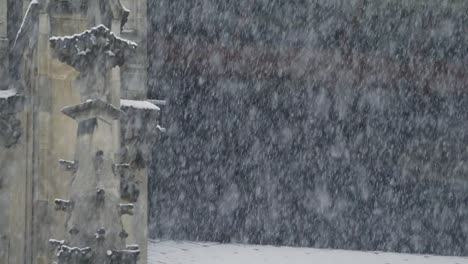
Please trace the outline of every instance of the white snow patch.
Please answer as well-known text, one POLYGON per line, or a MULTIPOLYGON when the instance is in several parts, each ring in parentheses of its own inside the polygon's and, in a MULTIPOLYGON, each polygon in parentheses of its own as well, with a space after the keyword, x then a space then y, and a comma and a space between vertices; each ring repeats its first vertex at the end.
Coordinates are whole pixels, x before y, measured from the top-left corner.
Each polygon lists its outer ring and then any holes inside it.
POLYGON ((461 257, 443 257, 428 255, 416 255, 393 253, 338 250, 306 248, 263 246, 232 244, 223 244, 203 242, 150 241, 148 251, 148 264, 154 264, 158 263, 173 264, 217 264, 221 263, 226 264, 283 264, 287 263, 302 264, 309 264, 313 263, 322 264, 419 264, 468 264, 468 259, 461 257))
POLYGON ((0 98, 6 98, 14 96, 17 94, 16 90, 0 90, 0 98))
MULTIPOLYGON (((94 27, 93 27, 89 30, 83 31, 85 32, 75 34, 70 36, 65 36, 61 37, 57 36, 53 36, 49 39, 52 40, 56 41, 61 40, 67 40, 65 39, 71 40, 76 38, 77 39, 84 36, 85 34, 89 34, 93 33, 94 30, 96 30, 101 27, 105 28, 105 29, 110 31, 107 27, 102 24, 94 27)), ((120 37, 116 35, 112 32, 109 33, 109 34, 115 37, 116 40, 124 42, 130 46, 136 47, 138 46, 136 43, 126 39, 120 37)), ((94 34, 90 37, 92 38, 94 37, 95 38, 94 34)))
POLYGON ((121 102, 121 106, 129 107, 138 109, 155 110, 159 111, 160 109, 159 107, 150 102, 146 101, 134 100, 122 99, 121 102))
POLYGON ((150 241, 148 251, 148 264, 154 264, 158 263, 173 264, 217 264, 221 263, 226 264, 283 264, 287 263, 302 264, 309 264, 313 263, 320 264, 411 264, 468 264, 468 259, 463 257, 446 257, 427 255, 417 255, 393 253, 355 251, 301 248, 283 247, 229 244, 224 244, 205 242, 150 241))

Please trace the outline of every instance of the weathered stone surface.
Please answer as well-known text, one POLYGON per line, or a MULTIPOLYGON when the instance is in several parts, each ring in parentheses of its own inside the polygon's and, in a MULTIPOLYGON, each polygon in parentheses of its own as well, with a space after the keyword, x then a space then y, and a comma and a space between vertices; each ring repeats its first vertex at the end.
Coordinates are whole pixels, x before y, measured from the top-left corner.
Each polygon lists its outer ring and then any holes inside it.
POLYGON ((52 37, 50 40, 51 46, 55 51, 59 60, 73 67, 80 72, 87 72, 92 71, 97 68, 100 72, 105 71, 116 66, 122 66, 125 61, 128 57, 132 56, 136 49, 136 44, 118 37, 102 24, 84 32, 70 37, 52 37))
POLYGON ((0 90, 0 113, 5 114, 13 114, 22 111, 24 104, 25 100, 24 96, 17 94, 15 90, 0 90))
POLYGON ((0 113, 0 213, 0 263, 24 263, 25 257, 25 240, 30 238, 26 231, 26 224, 28 220, 26 208, 30 206, 27 201, 29 186, 26 170, 30 154, 26 152, 26 141, 22 134, 16 134, 15 130, 24 123, 25 119, 24 113, 10 114, 5 115, 0 113), (9 116, 6 120, 2 117, 9 116), (10 128, 17 126, 12 131, 10 128), (20 135, 22 140, 18 140, 20 135), (11 142, 8 138, 13 139, 11 142), (7 127, 5 128, 5 121, 7 127))
POLYGON ((151 161, 150 159, 151 148, 158 139, 160 133, 158 126, 160 108, 150 102, 133 100, 121 100, 121 109, 127 114, 121 118, 122 140, 122 144, 121 155, 123 160, 135 167, 140 168, 145 168, 147 163, 151 161))
POLYGON ((69 0, 51 0, 47 8, 48 12, 52 14, 62 15, 66 15, 79 14, 86 15, 90 18, 91 22, 98 23, 102 23, 110 27, 110 20, 120 20, 120 27, 122 28, 128 20, 128 18, 130 11, 122 4, 120 0, 100 1, 76 0, 77 1, 69 0), (97 3, 99 5, 94 5, 97 3))
POLYGON ((79 162, 77 161, 70 161, 61 159, 60 161, 59 159, 59 164, 61 167, 63 171, 67 171, 76 172, 78 170, 79 162))
POLYGON ((28 7, 20 28, 14 37, 14 44, 10 51, 10 57, 9 73, 10 85, 22 92, 26 89, 30 89, 32 86, 34 72, 33 65, 34 50, 36 50, 38 43, 40 13, 43 1, 31 1, 28 7))
POLYGON ((112 135, 115 128, 111 121, 119 117, 119 110, 101 101, 90 101, 79 105, 69 107, 69 116, 81 123, 86 122, 91 119, 95 120, 95 126, 90 133, 78 133, 78 139, 75 158, 81 163, 71 184, 70 200, 56 200, 58 209, 67 213, 69 219, 66 223, 65 228, 68 232, 66 243, 58 246, 58 264, 81 263, 75 261, 90 261, 90 263, 136 263, 138 254, 129 254, 125 252, 125 237, 120 236, 124 232, 120 216, 133 214, 133 204, 120 204, 119 190, 120 180, 114 176, 115 167, 114 162, 116 148, 112 135))
POLYGON ((9 148, 17 144, 23 132, 23 128, 19 119, 17 119, 16 113, 22 111, 24 104, 24 97, 17 94, 14 90, 10 90, 2 91, 0 89, 0 142, 4 147, 9 148))
POLYGON ((126 114, 121 117, 121 143, 120 158, 123 163, 128 165, 119 167, 117 171, 121 181, 120 186, 120 192, 121 198, 129 202, 134 203, 134 217, 123 217, 122 221, 125 228, 129 233, 127 242, 133 244, 138 244, 140 247, 142 263, 146 263, 148 253, 147 248, 148 208, 148 172, 147 168, 150 162, 152 147, 159 138, 160 131, 158 129, 160 109, 152 103, 147 101, 127 100, 121 100, 121 108, 126 114))
POLYGON ((118 136, 119 120, 123 112, 112 105, 112 99, 119 90, 111 88, 110 71, 113 67, 122 65, 129 54, 137 46, 117 37, 104 26, 99 26, 81 34, 69 37, 51 39, 51 46, 55 51, 61 61, 70 65, 80 72, 78 81, 83 103, 66 107, 61 111, 78 122, 77 143, 75 157, 80 163, 71 183, 69 200, 56 200, 57 209, 63 211, 67 214, 67 220, 65 224, 66 238, 66 243, 59 245, 57 255, 59 264, 88 263, 102 263, 129 264, 136 263, 140 251, 131 251, 125 250, 125 240, 128 236, 122 224, 121 216, 134 214, 134 205, 120 203, 120 178, 113 173, 121 167, 115 166, 118 149, 118 136))
POLYGON ((23 132, 22 131, 21 124, 20 120, 16 119, 15 115, 0 115, 0 140, 2 143, 4 147, 9 148, 17 144, 23 132))
POLYGON ((123 4, 132 11, 127 23, 121 33, 121 36, 132 41, 133 41, 139 45, 136 55, 131 57, 130 59, 121 70, 121 90, 122 98, 139 100, 143 100, 147 98, 148 90, 147 92, 148 53, 147 49, 148 45, 147 40, 147 0, 122 0, 123 4))
POLYGON ((0 234, 0 262, 3 263, 8 263, 8 257, 9 241, 8 236, 0 234))
POLYGON ((115 90, 112 86, 113 81, 110 70, 117 66, 122 66, 126 59, 132 56, 137 48, 136 44, 118 37, 102 24, 84 32, 83 33, 65 37, 54 37, 50 39, 50 45, 58 59, 62 62, 72 67, 81 73, 77 79, 82 101, 100 99, 108 102, 112 102, 114 97, 120 94, 120 89, 115 90))
MULTIPOLYGON (((0 37, 0 79, 3 80, 7 80, 8 76, 9 61, 8 56, 8 39, 0 37)), ((1 82, 0 85, 0 90, 9 88, 8 87, 8 82, 1 82)))
POLYGON ((66 115, 76 120, 84 120, 99 116, 108 118, 111 120, 115 120, 119 118, 124 113, 110 104, 108 104, 101 100, 95 100, 93 101, 88 101, 78 105, 73 106, 69 106, 62 109, 62 112, 66 115))
POLYGON ((120 178, 120 197, 124 200, 132 202, 137 202, 140 194, 140 188, 142 188, 141 183, 136 177, 134 170, 131 169, 130 164, 117 164, 113 166, 113 171, 115 175, 120 178))
MULTIPOLYGON (((51 255, 45 242, 50 237, 63 238, 81 233, 79 226, 73 226, 67 229, 58 227, 66 220, 67 215, 79 209, 79 205, 73 206, 74 211, 55 212, 55 197, 74 202, 69 196, 71 183, 66 180, 76 178, 83 161, 78 161, 78 145, 74 133, 68 133, 78 128, 78 133, 86 138, 108 145, 110 150, 97 156, 92 153, 92 167, 102 175, 102 170, 109 164, 122 162, 115 159, 119 150, 119 117, 114 117, 120 98, 120 68, 116 67, 112 69, 112 73, 106 69, 91 69, 80 73, 75 67, 64 64, 52 56, 56 50, 51 50, 50 36, 72 35, 101 24, 115 31, 115 37, 120 35, 119 29, 126 23, 129 12, 118 0, 92 1, 44 0, 30 1, 23 11, 25 16, 22 27, 17 34, 14 48, 10 50, 9 41, 15 39, 16 29, 12 36, 7 39, 6 24, 6 0, 0 0, 0 78, 5 81, 9 65, 16 67, 12 81, 0 84, 0 111, 2 115, 0 122, 7 120, 8 128, 0 132, 1 139, 6 135, 13 140, 8 140, 9 149, 0 139, 0 202, 0 211, 9 213, 0 214, 0 237, 4 236, 8 241, 0 245, 0 256, 8 255, 9 260, 4 263, 50 263, 55 254, 51 255), (80 106, 70 110, 69 115, 76 117, 75 122, 63 115, 61 109, 66 105, 77 105, 80 101, 85 102, 89 99, 110 103, 115 107, 105 108, 87 112, 86 107, 80 106), (26 97, 15 95, 1 96, 3 89, 14 88, 26 97), (16 201, 15 206, 1 204, 1 201, 16 201), (108 134, 98 132, 102 128, 109 127, 108 134), (16 54, 13 60, 9 63, 8 56, 12 53, 16 54), (18 119, 22 133, 18 141, 18 129, 18 119), (57 166, 57 159, 66 158, 71 161, 62 160, 57 166), (14 114, 24 108, 25 114, 14 114), (96 8, 99 3, 103 3, 102 7, 96 8), (9 250, 2 245, 9 244, 9 250), (65 172, 73 172, 72 176, 65 172)), ((122 66, 121 58, 132 61, 133 66, 145 71, 147 67, 131 57, 136 46, 129 42, 130 48, 122 53, 112 50, 122 44, 117 39, 117 44, 97 48, 104 52, 108 46, 112 52, 125 55, 113 57, 111 53, 105 53, 89 60, 104 58, 108 60, 102 64, 92 62, 88 65, 122 66)), ((109 202, 108 195, 115 195, 115 213, 119 214, 118 205, 122 203, 118 185, 113 192, 103 186, 89 190, 89 195, 94 195, 96 204, 109 202)), ((139 217, 142 206, 146 206, 146 199, 140 195, 133 211, 139 217)), ((99 240, 108 237, 110 229, 106 227, 103 235, 101 226, 89 234, 99 235, 99 240)), ((119 230, 117 234, 118 238, 133 238, 135 231, 119 230)), ((141 7, 131 4, 140 15, 132 19, 132 23, 137 20, 142 21, 146 15, 141 7)), ((136 231, 146 238, 146 228, 136 231)), ((146 76, 140 75, 138 83, 145 83, 146 76)), ((112 175, 119 184, 121 178, 112 175)), ((145 31, 141 30, 138 35, 145 36, 145 31)), ((125 198, 123 203, 133 202, 125 198)), ((141 258, 140 263, 145 263, 146 259, 141 258)), ((137 53, 144 56, 145 50, 137 53)), ((132 217, 125 215, 125 221, 132 217)), ((125 249, 124 242, 120 249, 125 249)), ((146 246, 139 247, 144 251, 146 246)))

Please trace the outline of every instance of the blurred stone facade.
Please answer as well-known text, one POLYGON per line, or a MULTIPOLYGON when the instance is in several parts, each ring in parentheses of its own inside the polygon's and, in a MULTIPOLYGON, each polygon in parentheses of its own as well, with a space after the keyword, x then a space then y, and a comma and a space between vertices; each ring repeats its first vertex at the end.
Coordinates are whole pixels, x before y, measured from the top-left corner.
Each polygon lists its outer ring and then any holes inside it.
MULTIPOLYGON (((74 1, 32 1, 0 0, 0 106, 0 128, 14 120, 20 121, 22 134, 14 144, 0 146, 0 200, 0 209, 2 213, 0 219, 0 263, 49 263, 51 251, 47 243, 48 239, 62 237, 64 216, 54 212, 54 200, 58 197, 67 197, 73 173, 62 170, 58 160, 73 160, 75 151, 77 123, 60 113, 62 108, 68 105, 74 105, 80 102, 76 79, 78 72, 71 67, 60 62, 52 54, 49 44, 49 39, 54 36, 64 36, 79 33, 93 26, 80 11, 74 8, 74 1), (7 89, 19 92, 13 96, 6 93, 7 89), (10 105, 14 102, 22 102, 14 110, 10 105), (4 123, 4 115, 8 115, 8 121, 4 123), (23 29, 19 29, 23 19, 23 29)), ((137 164, 130 183, 140 192, 134 218, 123 218, 125 229, 130 230, 127 244, 140 244, 141 254, 140 263, 146 263, 147 223, 147 169, 148 155, 141 155, 141 146, 137 144, 135 138, 144 137, 136 134, 141 124, 149 125, 156 124, 159 116, 157 107, 140 109, 139 105, 147 103, 146 67, 146 0, 122 1, 131 11, 124 27, 122 17, 114 13, 113 19, 105 23, 113 32, 139 44, 138 52, 125 67, 113 69, 110 81, 113 88, 111 103, 119 107, 121 99, 133 99, 132 104, 123 106, 122 111, 133 111, 134 116, 124 118, 115 133, 121 149, 132 149, 131 155, 126 152, 125 162, 137 164), (132 145, 128 147, 124 132, 130 129, 134 131, 132 145), (140 120, 136 123, 128 123, 128 119, 140 120), (140 121, 143 114, 148 119, 144 122, 140 121)), ((123 155, 119 149, 115 154, 117 160, 122 160, 123 155)), ((6 136, 0 133, 2 145, 6 136)), ((123 200, 128 199, 122 194, 123 200)))
POLYGON ((154 46, 150 59, 150 92, 168 100, 163 113, 163 125, 168 128, 155 155, 154 169, 156 176, 152 186, 152 236, 164 238, 218 241, 348 249, 466 255, 468 232, 468 180, 467 88, 468 42, 467 1, 401 1, 391 0, 369 1, 193 1, 155 0, 151 18, 149 46, 154 46))
POLYGON ((5 79, 7 78, 8 66, 8 48, 7 27, 7 12, 6 14, 7 8, 7 1, 3 0, 1 1, 0 2, 0 63, 0 79, 4 80, 5 79))

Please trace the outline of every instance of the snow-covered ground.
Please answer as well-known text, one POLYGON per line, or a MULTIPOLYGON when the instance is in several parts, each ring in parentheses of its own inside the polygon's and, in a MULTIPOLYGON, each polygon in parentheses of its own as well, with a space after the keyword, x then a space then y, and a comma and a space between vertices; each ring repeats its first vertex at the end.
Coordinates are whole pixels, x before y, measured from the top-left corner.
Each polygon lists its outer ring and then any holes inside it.
POLYGON ((367 252, 305 248, 300 248, 228 244, 193 242, 157 241, 150 241, 149 248, 149 264, 262 264, 468 264, 468 257, 445 257, 426 255, 416 255, 378 252, 367 252))

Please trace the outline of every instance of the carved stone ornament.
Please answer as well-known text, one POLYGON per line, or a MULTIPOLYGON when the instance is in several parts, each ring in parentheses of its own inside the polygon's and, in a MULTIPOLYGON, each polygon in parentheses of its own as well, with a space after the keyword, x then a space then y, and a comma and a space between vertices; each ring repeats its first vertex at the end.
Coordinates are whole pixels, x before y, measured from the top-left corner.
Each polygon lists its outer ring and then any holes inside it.
POLYGON ((100 25, 84 32, 83 33, 65 37, 54 37, 50 39, 50 44, 55 54, 60 61, 76 69, 80 74, 76 81, 79 83, 82 103, 89 100, 101 99, 109 103, 110 99, 110 92, 111 88, 109 75, 111 68, 123 65, 125 61, 135 53, 137 46, 136 44, 127 40, 115 36, 109 29, 102 25, 100 25))
POLYGON ((113 120, 119 119, 121 115, 125 115, 125 112, 122 111, 107 103, 103 101, 98 99, 99 100, 89 100, 83 103, 76 105, 72 106, 68 106, 62 109, 62 113, 76 120, 86 120, 98 116, 102 116, 107 118, 113 120))
POLYGON ((121 134, 122 146, 120 155, 123 161, 132 165, 132 167, 139 168, 145 168, 150 161, 152 148, 159 137, 160 131, 157 129, 160 109, 156 106, 148 102, 128 100, 121 100, 121 110, 127 114, 125 115, 121 115, 121 134))
POLYGON ((127 40, 118 37, 102 24, 82 33, 64 37, 54 37, 50 38, 50 43, 52 48, 60 61, 73 67, 78 71, 83 73, 99 69, 103 72, 111 68, 118 66, 122 66, 127 58, 133 55, 137 47, 137 44, 127 40))
POLYGON ((19 95, 13 90, 1 90, 0 93, 0 144, 5 147, 8 148, 15 146, 18 142, 22 134, 22 129, 20 120, 17 119, 16 113, 21 111, 24 104, 24 96, 19 95))
POLYGON ((120 178, 120 194, 122 199, 128 201, 133 202, 137 202, 140 195, 140 187, 141 189, 140 183, 137 178, 135 174, 135 168, 131 168, 131 164, 113 164, 113 171, 114 175, 120 178))
POLYGON ((121 23, 121 29, 125 25, 128 20, 130 14, 130 10, 129 10, 122 4, 120 0, 111 0, 91 2, 88 0, 50 0, 50 1, 47 7, 48 14, 55 14, 59 15, 68 14, 81 14, 85 15, 90 11, 96 11, 104 16, 107 21, 111 19, 120 19, 121 23), (98 7, 98 10, 90 10, 95 8, 98 7))
MULTIPOLYGON (((133 215, 134 204, 120 204, 119 189, 120 181, 113 173, 112 169, 115 162, 116 136, 113 132, 119 127, 116 123, 125 113, 111 104, 112 95, 113 87, 110 73, 113 67, 122 65, 128 57, 132 55, 136 48, 136 44, 117 37, 107 28, 101 25, 83 33, 69 37, 51 38, 49 43, 60 61, 73 67, 80 73, 75 83, 80 89, 82 104, 64 107, 61 112, 78 122, 78 126, 75 159, 79 161, 71 183, 68 200, 56 199, 56 211, 67 215, 65 229, 68 233, 65 239, 66 243, 57 247, 55 242, 54 246, 59 264, 102 264, 137 264, 140 250, 126 250, 125 232, 121 217, 125 215, 133 215)), ((64 161, 65 169, 75 170, 75 162, 68 162, 64 161)))
POLYGON ((15 146, 18 142, 22 134, 22 131, 21 122, 17 119, 15 115, 9 114, 3 115, 5 114, 0 114, 0 141, 4 147, 9 148, 15 146))

